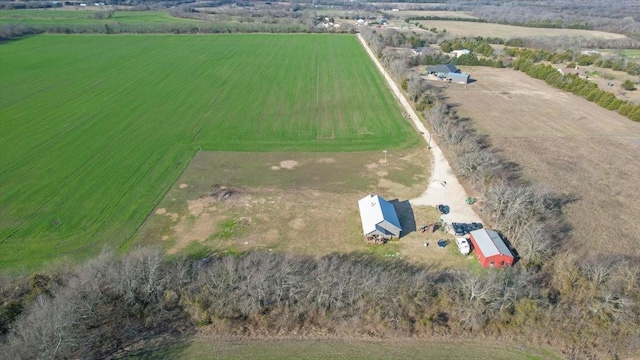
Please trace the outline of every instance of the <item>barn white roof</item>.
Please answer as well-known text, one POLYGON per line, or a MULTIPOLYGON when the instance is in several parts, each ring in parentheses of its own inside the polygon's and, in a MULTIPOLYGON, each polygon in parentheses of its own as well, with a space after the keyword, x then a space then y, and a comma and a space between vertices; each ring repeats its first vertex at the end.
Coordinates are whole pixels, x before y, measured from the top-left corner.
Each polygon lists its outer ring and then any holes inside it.
POLYGON ((401 230, 400 224, 394 207, 390 202, 377 195, 368 195, 358 201, 363 231, 365 235, 369 234, 375 231, 376 229, 381 230, 378 226, 381 222, 385 221, 396 227, 399 230, 401 230))
POLYGON ((475 230, 470 233, 482 253, 486 257, 492 256, 496 255, 501 254, 509 256, 513 256, 497 232, 491 230, 483 229, 478 229, 480 230, 475 230))

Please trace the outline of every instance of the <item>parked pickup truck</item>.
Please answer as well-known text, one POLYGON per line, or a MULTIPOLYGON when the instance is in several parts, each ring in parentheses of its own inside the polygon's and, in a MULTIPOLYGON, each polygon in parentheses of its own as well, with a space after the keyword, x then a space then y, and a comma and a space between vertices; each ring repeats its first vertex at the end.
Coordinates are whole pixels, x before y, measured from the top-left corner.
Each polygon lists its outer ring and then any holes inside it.
POLYGON ((467 239, 463 237, 456 237, 456 243, 461 254, 467 256, 470 252, 470 247, 469 243, 467 239))

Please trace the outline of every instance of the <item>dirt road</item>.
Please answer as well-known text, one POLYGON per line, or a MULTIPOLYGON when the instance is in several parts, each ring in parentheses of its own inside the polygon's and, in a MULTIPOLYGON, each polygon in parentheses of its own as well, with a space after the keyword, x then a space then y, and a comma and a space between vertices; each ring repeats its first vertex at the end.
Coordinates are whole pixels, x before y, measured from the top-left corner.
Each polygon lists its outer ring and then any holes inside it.
POLYGON ((358 34, 358 38, 371 58, 385 78, 392 91, 399 100, 413 123, 415 129, 420 132, 430 146, 430 150, 433 158, 431 176, 428 187, 422 195, 409 201, 413 205, 425 205, 434 206, 438 204, 446 204, 450 206, 450 213, 442 216, 443 220, 448 223, 455 222, 481 222, 480 218, 466 202, 468 196, 456 177, 444 155, 416 114, 393 80, 386 72, 378 60, 368 46, 360 34, 358 34))

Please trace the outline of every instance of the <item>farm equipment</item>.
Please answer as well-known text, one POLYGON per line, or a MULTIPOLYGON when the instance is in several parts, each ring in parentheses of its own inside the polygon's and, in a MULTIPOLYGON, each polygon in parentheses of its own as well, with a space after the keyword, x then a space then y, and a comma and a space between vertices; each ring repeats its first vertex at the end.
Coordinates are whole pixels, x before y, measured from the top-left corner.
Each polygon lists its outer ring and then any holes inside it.
POLYGON ((431 233, 435 232, 435 231, 437 227, 437 223, 431 223, 423 225, 419 228, 420 233, 431 232, 431 233))

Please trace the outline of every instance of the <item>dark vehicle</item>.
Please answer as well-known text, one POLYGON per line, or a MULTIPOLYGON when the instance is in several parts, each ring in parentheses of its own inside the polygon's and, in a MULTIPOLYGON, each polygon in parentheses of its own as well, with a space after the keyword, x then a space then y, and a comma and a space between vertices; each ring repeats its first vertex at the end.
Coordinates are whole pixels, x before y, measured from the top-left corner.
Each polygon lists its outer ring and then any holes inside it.
POLYGON ((480 229, 484 228, 483 227, 482 223, 477 223, 473 222, 475 223, 452 223, 452 225, 454 232, 456 236, 463 236, 468 234, 472 231, 480 229))
POLYGON ((449 213, 450 211, 450 207, 448 205, 440 204, 436 206, 437 207, 441 214, 445 215, 449 213))
POLYGON ((470 224, 470 226, 471 230, 469 231, 471 231, 478 230, 483 228, 483 225, 480 223, 474 223, 476 222, 470 224))
POLYGON ((438 243, 438 247, 442 248, 446 247, 446 246, 448 243, 448 241, 444 239, 440 239, 439 241, 438 239, 437 245, 438 243))
POLYGON ((461 236, 465 235, 465 228, 464 230, 463 224, 454 222, 452 225, 454 232, 456 236, 461 236))

